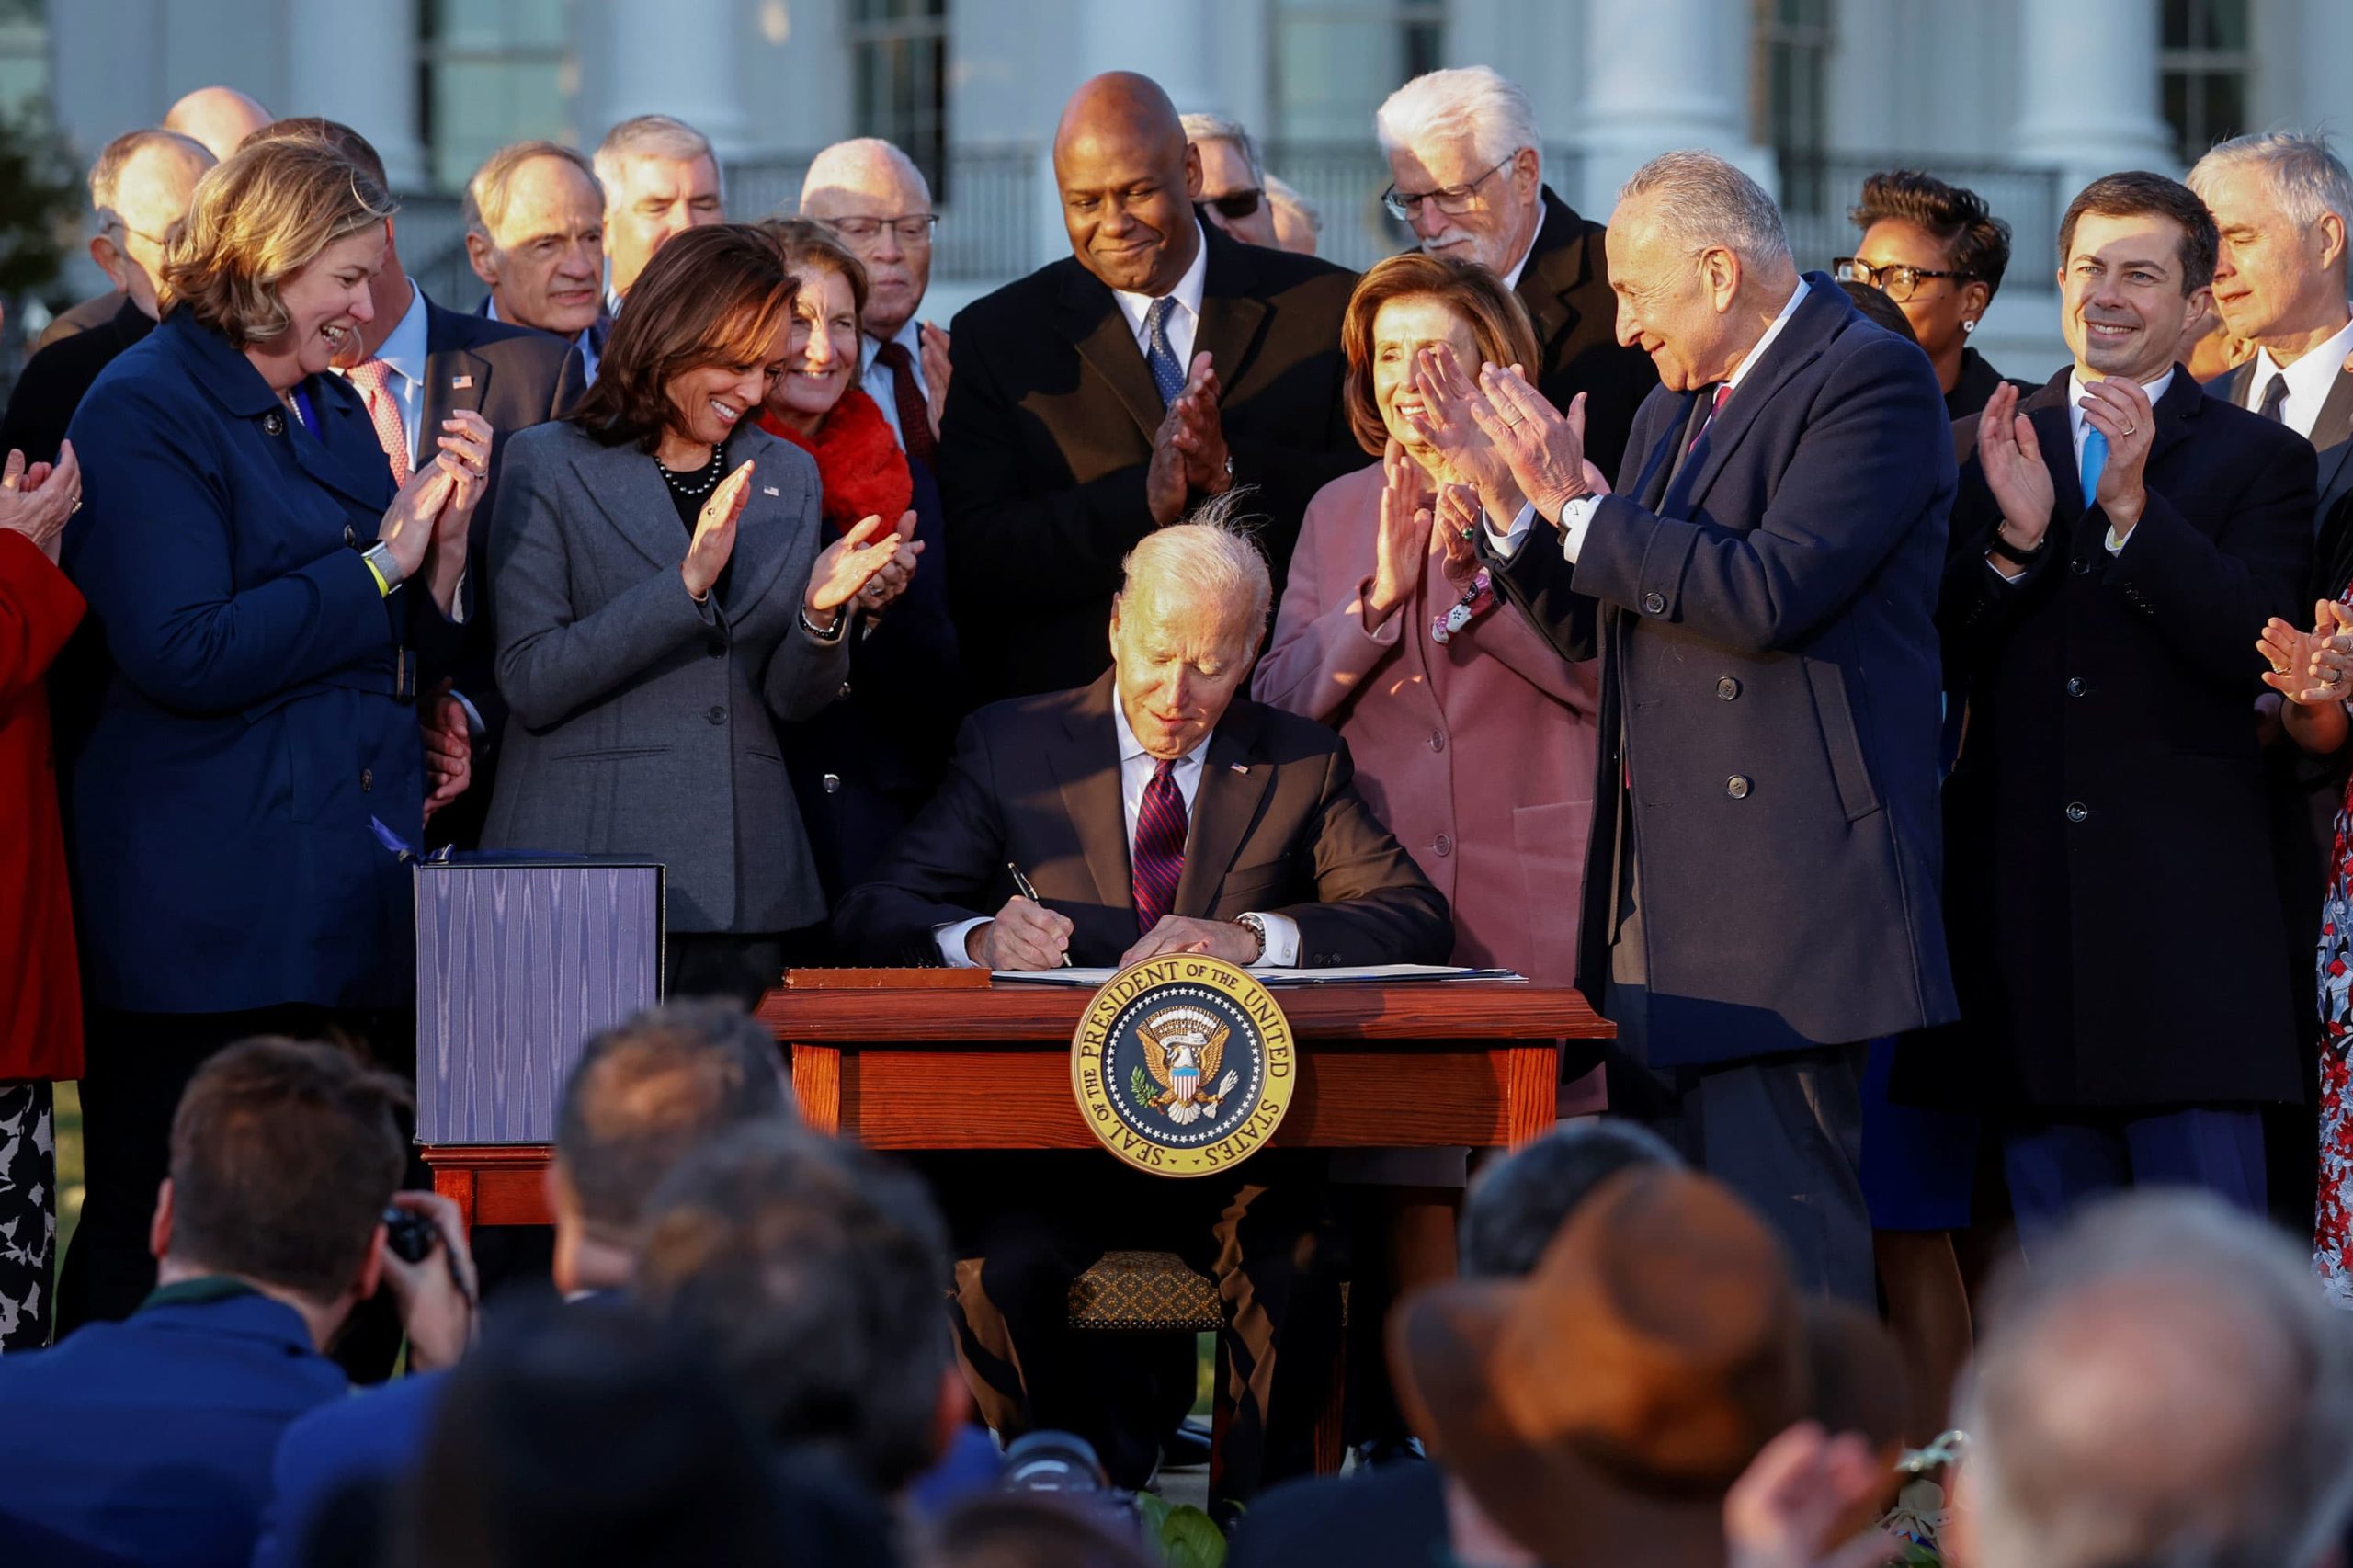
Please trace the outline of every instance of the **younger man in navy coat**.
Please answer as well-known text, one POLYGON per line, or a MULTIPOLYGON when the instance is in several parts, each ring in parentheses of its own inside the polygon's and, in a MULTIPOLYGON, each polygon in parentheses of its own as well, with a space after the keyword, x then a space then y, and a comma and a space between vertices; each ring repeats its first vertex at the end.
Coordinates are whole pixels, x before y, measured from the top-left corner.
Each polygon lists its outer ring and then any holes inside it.
POLYGON ((335 1048, 263 1038, 219 1052, 191 1079, 174 1122, 170 1167, 152 1224, 160 1286, 127 1322, 91 1324, 53 1348, 0 1358, 0 1543, 38 1540, 66 1560, 125 1561, 149 1565, 245 1563, 251 1553, 278 1435, 294 1417, 348 1392, 344 1372, 322 1354, 355 1305, 385 1283, 398 1300, 414 1367, 448 1365, 468 1341, 472 1308, 452 1279, 450 1248, 463 1275, 472 1274, 454 1207, 433 1194, 397 1191, 408 1153, 394 1114, 409 1098, 404 1085, 335 1048), (388 1202, 430 1219, 439 1241, 420 1263, 407 1264, 387 1251, 382 1219, 388 1202))

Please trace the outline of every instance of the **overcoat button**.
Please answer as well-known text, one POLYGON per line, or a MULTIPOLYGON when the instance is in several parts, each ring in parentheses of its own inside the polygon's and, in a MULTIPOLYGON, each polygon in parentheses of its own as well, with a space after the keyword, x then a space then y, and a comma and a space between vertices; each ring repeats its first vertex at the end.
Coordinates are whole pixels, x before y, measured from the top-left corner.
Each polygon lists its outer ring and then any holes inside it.
POLYGON ((273 410, 265 416, 263 426, 266 434, 275 437, 284 432, 285 423, 282 414, 273 410))
POLYGON ((1453 846, 1453 842, 1449 835, 1441 833, 1436 836, 1433 845, 1435 851, 1442 857, 1450 855, 1453 846))
POLYGON ((2080 575, 2089 574, 2092 565, 2088 560, 2081 558, 2075 558, 2070 560, 2070 570, 2075 574, 2080 575))
POLYGON ((1720 699, 1729 701, 1736 699, 1741 692, 1741 685, 1737 679, 1727 676, 1719 679, 1716 687, 1716 692, 1720 699))
POLYGON ((1666 608, 1666 602, 1663 595, 1656 592, 1645 594, 1641 605, 1644 612, 1653 615, 1662 615, 1666 608))
POLYGON ((1725 791, 1728 797, 1737 800, 1746 798, 1750 791, 1751 782, 1747 776, 1734 775, 1726 779, 1725 791))
POLYGON ((2069 802, 2064 809, 2064 814, 2070 823, 2080 824, 2086 821, 2090 813, 2086 806, 2080 802, 2069 802))
POLYGON ((726 721, 727 715, 726 710, 722 706, 713 705, 707 711, 707 719, 712 725, 722 725, 726 721))
POLYGON ((2087 692, 2087 684, 2081 676, 2070 676, 2065 683, 2065 689, 2068 695, 2075 697, 2083 697, 2087 692))
POLYGON ((822 776, 822 786, 825 793, 837 793, 841 788, 841 778, 836 774, 829 772, 822 776))
POLYGON ((372 791, 373 780, 372 769, 363 768, 359 778, 360 787, 364 792, 372 791))

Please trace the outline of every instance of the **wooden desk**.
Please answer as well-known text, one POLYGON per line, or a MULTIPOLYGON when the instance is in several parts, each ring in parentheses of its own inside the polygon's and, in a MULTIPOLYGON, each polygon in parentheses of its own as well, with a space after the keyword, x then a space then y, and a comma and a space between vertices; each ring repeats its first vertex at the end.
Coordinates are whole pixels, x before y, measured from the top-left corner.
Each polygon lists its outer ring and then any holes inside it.
MULTIPOLYGON (((915 970, 903 985, 883 977, 866 989, 787 985, 767 995, 757 1016, 788 1051, 801 1117, 813 1128, 883 1150, 1100 1149, 1081 1119, 1070 1084, 1070 1040, 1091 994, 1082 989, 1017 983, 959 986, 915 983, 915 970)), ((1539 1135, 1554 1121, 1557 1040, 1608 1039, 1614 1031, 1574 990, 1518 983, 1406 983, 1284 987, 1276 994, 1302 1044, 1302 1082, 1273 1143, 1288 1147, 1512 1145, 1539 1135)), ((441 1145, 422 1150, 438 1191, 456 1201, 471 1224, 547 1224, 546 1145, 441 1145)))

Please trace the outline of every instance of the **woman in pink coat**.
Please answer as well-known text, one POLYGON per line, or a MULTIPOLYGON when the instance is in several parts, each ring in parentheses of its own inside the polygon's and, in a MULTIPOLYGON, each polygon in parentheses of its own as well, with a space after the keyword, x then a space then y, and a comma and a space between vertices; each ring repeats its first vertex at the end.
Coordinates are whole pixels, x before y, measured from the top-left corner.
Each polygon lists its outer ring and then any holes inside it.
MULTIPOLYGON (((1253 677, 1256 699, 1336 727, 1351 745, 1358 790, 1454 908, 1457 963, 1513 969, 1541 983, 1572 983, 1596 769, 1596 669, 1564 662, 1486 582, 1466 531, 1482 511, 1506 526, 1524 505, 1506 468, 1475 430, 1437 424, 1420 392, 1429 350, 1444 344, 1461 365, 1537 363, 1534 332, 1518 299, 1482 267, 1414 253, 1386 259, 1363 275, 1343 319, 1347 416, 1360 443, 1384 460, 1326 484, 1308 506, 1267 651, 1253 677)), ((1462 1184, 1461 1151, 1392 1151, 1334 1174, 1390 1183, 1391 1255, 1400 1289, 1452 1272, 1452 1196, 1427 1189, 1462 1184)), ((1598 1068, 1563 1086, 1562 1115, 1601 1108, 1598 1068)))

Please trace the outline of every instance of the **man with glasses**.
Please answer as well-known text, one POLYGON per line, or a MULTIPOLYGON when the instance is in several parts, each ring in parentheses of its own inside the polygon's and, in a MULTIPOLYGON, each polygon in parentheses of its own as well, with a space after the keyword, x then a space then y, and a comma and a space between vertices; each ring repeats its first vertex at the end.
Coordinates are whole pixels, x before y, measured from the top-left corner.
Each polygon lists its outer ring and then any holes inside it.
POLYGON ((1382 199, 1391 216, 1409 225, 1425 253, 1483 266, 1518 293, 1535 327, 1542 364, 1526 368, 1548 402, 1565 412, 1577 393, 1586 394, 1586 451, 1605 474, 1617 472, 1638 407, 1659 380, 1645 354, 1617 343, 1603 226, 1582 217, 1542 183, 1540 136, 1525 90, 1484 65, 1426 73, 1394 92, 1375 113, 1376 131, 1392 177, 1382 199))
POLYGON ((859 384, 876 403, 907 454, 930 467, 936 465, 938 435, 949 379, 949 335, 935 324, 916 320, 927 290, 937 220, 926 178, 907 154, 886 140, 864 138, 835 143, 818 153, 808 168, 800 198, 801 215, 827 224, 865 267, 869 289, 864 318, 859 384))
POLYGON ((59 338, 31 356, 20 375, 0 424, 0 451, 22 449, 28 462, 53 462, 79 402, 108 363, 147 335, 160 315, 158 293, 165 244, 171 230, 186 214, 196 184, 216 160, 201 143, 175 131, 143 128, 117 137, 104 148, 90 171, 88 183, 98 228, 88 244, 91 257, 116 285, 119 308, 102 324, 59 338))
POLYGON ((1195 112, 1180 119, 1189 145, 1200 158, 1203 186, 1197 203, 1210 222, 1235 239, 1250 244, 1279 247, 1263 162, 1256 142, 1239 121, 1219 115, 1195 112))

